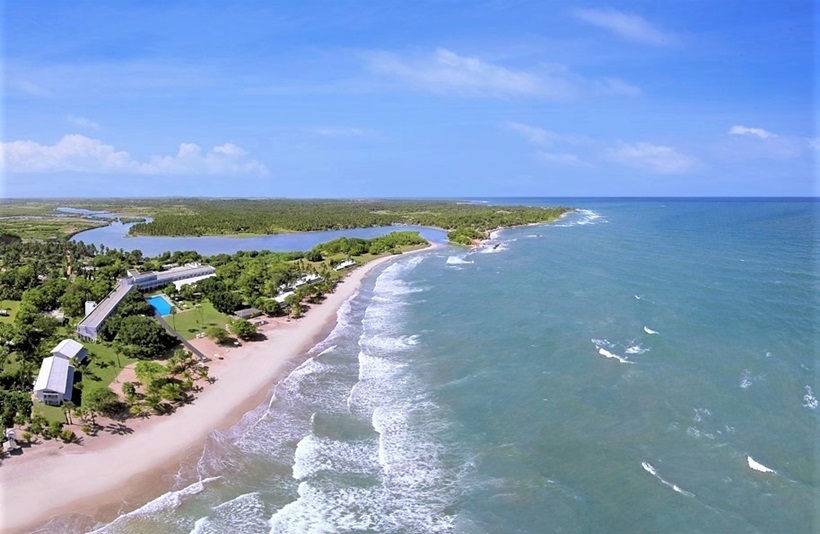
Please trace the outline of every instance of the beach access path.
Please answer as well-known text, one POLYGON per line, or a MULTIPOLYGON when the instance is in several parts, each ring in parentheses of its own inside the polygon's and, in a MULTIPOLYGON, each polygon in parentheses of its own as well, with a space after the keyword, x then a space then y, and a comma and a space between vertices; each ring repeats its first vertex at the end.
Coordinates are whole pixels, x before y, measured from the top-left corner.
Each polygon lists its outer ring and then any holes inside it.
POLYGON ((337 312, 343 303, 355 294, 365 276, 378 266, 402 256, 390 256, 377 259, 351 272, 321 304, 313 305, 304 317, 275 327, 266 332, 267 340, 247 343, 231 350, 220 370, 215 383, 206 387, 192 404, 181 407, 173 415, 152 417, 135 423, 131 432, 84 438, 82 445, 51 446, 38 453, 39 445, 25 451, 22 456, 4 460, 0 467, 0 533, 29 532, 54 517, 71 513, 89 515, 100 521, 110 521, 119 514, 134 509, 170 489, 173 476, 184 459, 199 454, 210 431, 227 429, 240 420, 242 416, 265 400, 274 384, 280 380, 288 362, 302 355, 329 333, 336 321, 337 312))

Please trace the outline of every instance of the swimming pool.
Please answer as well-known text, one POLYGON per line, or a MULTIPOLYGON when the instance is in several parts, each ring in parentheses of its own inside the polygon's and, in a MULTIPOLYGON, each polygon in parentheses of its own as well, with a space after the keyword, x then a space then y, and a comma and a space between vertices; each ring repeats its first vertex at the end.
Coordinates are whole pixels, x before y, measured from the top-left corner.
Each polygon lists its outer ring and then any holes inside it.
POLYGON ((171 313, 171 306, 169 302, 162 296, 157 295, 146 299, 149 304, 161 315, 167 315, 171 313))

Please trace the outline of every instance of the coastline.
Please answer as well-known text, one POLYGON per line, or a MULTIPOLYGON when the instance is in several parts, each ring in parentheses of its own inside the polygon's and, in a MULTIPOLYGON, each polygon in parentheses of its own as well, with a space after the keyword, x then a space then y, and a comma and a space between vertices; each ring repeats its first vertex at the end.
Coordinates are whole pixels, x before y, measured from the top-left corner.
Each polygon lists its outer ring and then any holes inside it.
MULTIPOLYGON (((364 278, 377 267, 403 255, 378 258, 350 272, 323 302, 314 306, 299 320, 277 324, 265 332, 267 340, 247 343, 241 347, 229 349, 212 385, 207 386, 192 404, 181 407, 172 416, 155 416, 146 420, 126 421, 130 431, 87 439, 83 445, 48 445, 26 450, 23 456, 3 463, 0 470, 0 532, 26 532, 56 516, 72 513, 88 515, 102 521, 111 520, 119 514, 135 509, 171 487, 167 477, 176 473, 182 460, 199 453, 210 431, 229 428, 265 399, 291 363, 324 338, 336 323, 337 312, 343 303, 356 294, 364 278)), ((404 254, 437 248, 436 244, 404 254)))

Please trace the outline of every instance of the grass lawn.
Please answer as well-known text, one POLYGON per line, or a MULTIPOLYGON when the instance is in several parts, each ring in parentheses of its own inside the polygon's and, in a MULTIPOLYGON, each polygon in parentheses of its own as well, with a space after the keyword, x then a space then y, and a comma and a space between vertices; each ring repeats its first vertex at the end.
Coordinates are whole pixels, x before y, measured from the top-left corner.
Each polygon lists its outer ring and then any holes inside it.
POLYGON ((34 399, 32 411, 32 415, 42 415, 48 422, 57 421, 65 424, 66 420, 62 407, 46 405, 34 399))
POLYGON ((138 360, 133 358, 129 358, 121 354, 117 355, 116 351, 109 345, 104 343, 83 343, 88 351, 88 358, 79 366, 78 371, 82 373, 82 391, 86 393, 94 389, 102 387, 107 387, 114 380, 121 370, 121 368, 138 360))
POLYGON ((20 305, 20 301, 8 300, 2 300, 0 303, 0 309, 8 310, 9 316, 0 316, 0 323, 13 323, 15 315, 20 305))
POLYGON ((164 316, 167 323, 173 327, 187 340, 194 339, 199 332, 203 332, 208 328, 212 326, 224 327, 229 320, 228 316, 215 310, 211 303, 207 301, 203 301, 199 309, 191 309, 179 312, 174 315, 164 316))

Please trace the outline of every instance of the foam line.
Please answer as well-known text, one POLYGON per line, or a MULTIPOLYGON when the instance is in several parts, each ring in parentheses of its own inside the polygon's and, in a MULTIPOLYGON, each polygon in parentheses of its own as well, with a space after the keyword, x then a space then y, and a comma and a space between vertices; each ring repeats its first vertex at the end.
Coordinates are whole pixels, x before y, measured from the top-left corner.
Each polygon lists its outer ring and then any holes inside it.
POLYGON ((656 469, 649 463, 644 461, 641 464, 644 470, 651 474, 663 484, 671 488, 678 493, 688 497, 696 497, 693 493, 684 490, 675 484, 669 482, 663 478, 658 474, 656 469))
POLYGON ((651 329, 646 326, 644 326, 643 329, 646 334, 653 335, 660 333, 656 331, 651 329))
POLYGON ((760 472, 767 473, 777 474, 778 473, 774 470, 756 461, 750 456, 747 455, 747 460, 748 466, 752 469, 760 472))

